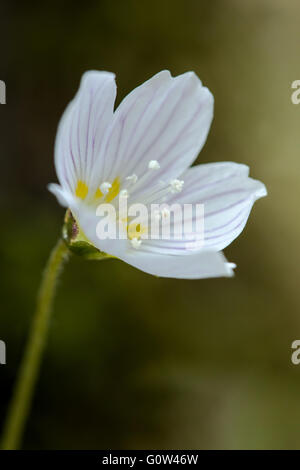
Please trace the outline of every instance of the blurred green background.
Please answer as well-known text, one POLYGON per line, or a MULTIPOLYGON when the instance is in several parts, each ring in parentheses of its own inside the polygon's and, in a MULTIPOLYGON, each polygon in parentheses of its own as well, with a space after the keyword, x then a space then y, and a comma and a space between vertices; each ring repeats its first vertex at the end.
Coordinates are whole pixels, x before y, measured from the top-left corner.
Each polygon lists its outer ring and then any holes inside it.
POLYGON ((300 78, 299 45, 300 4, 295 0, 184 0, 115 0, 75 2, 54 0, 48 3, 2 2, 0 19, 1 51, 0 78, 7 84, 7 104, 0 107, 1 136, 0 141, 1 168, 0 203, 1 216, 0 245, 1 275, 0 292, 1 304, 0 337, 7 345, 7 366, 0 366, 0 417, 3 421, 34 310, 36 293, 47 257, 60 232, 64 211, 46 189, 46 183, 56 181, 53 162, 53 146, 57 124, 63 110, 76 91, 82 73, 89 69, 104 69, 117 73, 118 102, 133 88, 160 70, 168 67, 174 75, 193 69, 215 95, 215 117, 207 143, 198 159, 198 163, 228 160, 249 164, 252 176, 264 181, 270 196, 256 203, 245 231, 225 252, 228 259, 238 264, 235 278, 192 281, 172 280, 154 278, 118 261, 89 262, 73 257, 60 282, 45 357, 24 439, 24 449, 103 449, 158 448, 191 449, 300 448, 300 367, 291 363, 291 342, 300 338, 300 255, 298 244, 300 229, 296 205, 299 198, 300 172, 300 107, 291 103, 291 82, 300 78))

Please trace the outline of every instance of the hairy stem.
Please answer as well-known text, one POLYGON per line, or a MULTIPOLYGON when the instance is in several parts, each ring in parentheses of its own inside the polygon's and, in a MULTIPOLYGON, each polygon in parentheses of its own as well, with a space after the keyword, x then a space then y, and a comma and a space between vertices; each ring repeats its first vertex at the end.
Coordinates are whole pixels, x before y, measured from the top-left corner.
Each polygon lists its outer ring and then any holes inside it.
POLYGON ((37 306, 29 337, 21 364, 18 376, 4 428, 2 443, 2 449, 10 450, 17 449, 20 444, 27 417, 29 413, 36 381, 38 376, 40 365, 49 327, 49 321, 51 313, 51 309, 58 277, 62 269, 63 264, 68 258, 70 253, 64 241, 59 239, 51 254, 46 267, 41 284, 37 302, 37 306))

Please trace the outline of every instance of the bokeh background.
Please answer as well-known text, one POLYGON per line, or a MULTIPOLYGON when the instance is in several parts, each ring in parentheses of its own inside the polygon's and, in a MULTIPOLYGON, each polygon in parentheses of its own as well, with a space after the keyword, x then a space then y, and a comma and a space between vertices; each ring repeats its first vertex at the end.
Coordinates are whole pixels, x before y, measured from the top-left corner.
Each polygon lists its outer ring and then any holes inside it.
POLYGON ((296 0, 150 0, 112 0, 76 2, 53 0, 49 2, 2 2, 0 19, 1 53, 0 78, 7 84, 7 104, 0 107, 0 136, 1 174, 0 195, 1 227, 0 338, 7 343, 7 366, 0 366, 0 417, 3 422, 34 309, 36 293, 47 257, 60 232, 64 211, 46 189, 46 183, 56 181, 53 163, 53 146, 57 124, 63 110, 76 91, 82 73, 88 69, 110 70, 117 74, 118 102, 133 88, 160 70, 168 67, 174 75, 193 69, 215 95, 215 117, 207 143, 198 159, 198 163, 229 160, 250 164, 252 177, 263 180, 270 196, 257 202, 244 232, 225 252, 228 259, 238 264, 235 278, 192 281, 161 279, 152 277, 118 261, 90 262, 73 257, 60 282, 47 348, 23 444, 24 449, 111 449, 156 448, 193 449, 300 448, 300 367, 291 363, 291 342, 300 338, 300 222, 298 209, 300 177, 300 107, 291 103, 291 82, 299 78, 300 3, 296 0))

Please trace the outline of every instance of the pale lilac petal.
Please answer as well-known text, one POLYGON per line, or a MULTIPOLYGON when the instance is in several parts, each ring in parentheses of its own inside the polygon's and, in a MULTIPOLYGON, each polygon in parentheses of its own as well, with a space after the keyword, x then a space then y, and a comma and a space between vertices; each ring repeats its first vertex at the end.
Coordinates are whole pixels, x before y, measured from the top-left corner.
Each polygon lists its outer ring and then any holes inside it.
POLYGON ((55 195, 60 205, 64 207, 69 207, 70 203, 71 203, 72 197, 69 191, 64 190, 61 186, 57 184, 52 183, 47 186, 47 187, 50 192, 55 195))
POLYGON ((196 279, 214 277, 229 277, 233 275, 233 264, 227 262, 224 256, 221 252, 213 251, 203 251, 196 253, 185 253, 181 256, 172 256, 167 253, 153 253, 134 249, 128 240, 112 240, 108 239, 104 240, 99 240, 96 232, 96 228, 99 218, 95 216, 93 211, 85 208, 81 202, 75 201, 71 209, 82 230, 93 245, 102 251, 120 259, 129 264, 147 273, 162 277, 196 279))
POLYGON ((88 185, 92 175, 96 160, 99 158, 104 134, 112 119, 114 102, 116 93, 115 78, 114 74, 107 72, 103 72, 89 71, 84 74, 81 81, 80 87, 74 99, 68 106, 60 121, 55 144, 55 162, 57 174, 61 185, 67 190, 74 194, 78 180, 82 181, 88 185))
POLYGON ((201 82, 193 72, 189 72, 174 78, 167 71, 163 71, 137 88, 127 96, 117 109, 114 115, 113 123, 107 134, 103 160, 105 164, 101 173, 106 180, 110 181, 119 176, 125 177, 135 173, 140 178, 146 173, 145 177, 137 182, 134 188, 136 194, 163 181, 167 182, 181 173, 194 161, 205 142, 212 119, 213 113, 213 98, 208 89, 202 86, 201 82), (159 161, 160 170, 148 170, 148 165, 151 160, 159 161))
MULTIPOLYGON (((185 183, 183 191, 168 198, 168 204, 178 203, 183 204, 204 204, 204 242, 200 249, 212 249, 221 250, 232 242, 242 231, 246 223, 253 204, 257 199, 266 195, 266 188, 261 182, 248 177, 248 167, 230 162, 223 162, 196 166, 189 169, 181 176, 185 183)), ((186 240, 176 241, 152 241, 148 240, 148 246, 152 244, 154 249, 183 250, 186 240)))
POLYGON ((222 252, 210 251, 203 251, 185 256, 175 256, 164 254, 145 253, 141 251, 135 251, 123 257, 123 260, 129 264, 147 273, 161 277, 188 279, 195 279, 219 277, 232 277, 234 273, 233 270, 233 264, 227 262, 222 252))

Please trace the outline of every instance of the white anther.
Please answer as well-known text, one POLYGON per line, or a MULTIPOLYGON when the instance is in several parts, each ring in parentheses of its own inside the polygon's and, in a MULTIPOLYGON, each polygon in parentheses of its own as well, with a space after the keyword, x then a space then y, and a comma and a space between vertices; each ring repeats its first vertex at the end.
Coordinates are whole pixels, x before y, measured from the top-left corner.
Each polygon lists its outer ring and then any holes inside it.
POLYGON ((142 242, 142 240, 137 238, 138 237, 135 237, 131 239, 131 244, 133 248, 138 249, 140 246, 142 242))
POLYGON ((183 180, 173 179, 172 181, 171 179, 170 186, 171 192, 175 193, 177 192, 181 192, 183 188, 184 182, 183 180))
POLYGON ((128 198, 129 196, 128 190, 124 189, 122 191, 121 189, 119 196, 122 198, 128 198))
POLYGON ((160 169, 160 165, 158 161, 156 160, 150 160, 148 164, 148 168, 152 170, 156 170, 160 169))
POLYGON ((103 194, 107 194, 111 188, 113 186, 108 182, 104 182, 100 185, 100 189, 103 194))
POLYGON ((138 178, 136 174, 132 174, 132 175, 126 177, 126 181, 127 179, 131 184, 135 184, 137 182, 138 178))

